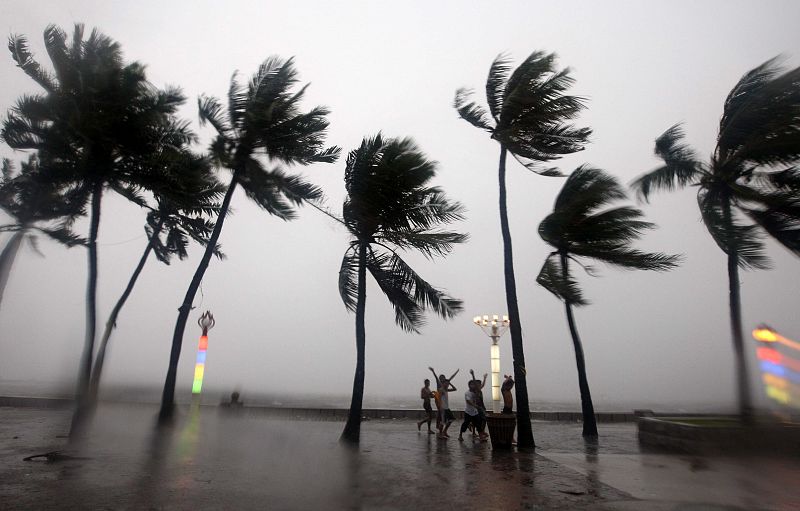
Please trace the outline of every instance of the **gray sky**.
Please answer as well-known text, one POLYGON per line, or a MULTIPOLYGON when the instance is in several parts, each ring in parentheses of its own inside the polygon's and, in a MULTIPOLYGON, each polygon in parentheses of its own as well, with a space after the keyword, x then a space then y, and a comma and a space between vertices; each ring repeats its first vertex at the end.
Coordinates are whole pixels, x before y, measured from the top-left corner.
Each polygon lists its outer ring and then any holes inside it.
MULTIPOLYGON (((702 155, 711 155, 724 97, 743 73, 776 54, 786 54, 788 66, 800 65, 800 2, 689 2, 487 2, 161 2, 148 1, 22 2, 1 0, 0 17, 4 31, 27 35, 40 62, 48 64, 40 35, 49 22, 71 31, 74 21, 98 28, 121 43, 127 59, 144 62, 154 85, 179 84, 190 99, 183 112, 207 142, 211 133, 198 127, 195 98, 202 92, 224 98, 233 70, 248 78, 267 55, 295 56, 301 79, 312 83, 305 105, 327 104, 332 110, 329 142, 351 151, 366 135, 411 136, 440 166, 436 183, 467 207, 468 219, 456 227, 472 236, 447 259, 430 262, 412 254, 408 258, 425 278, 465 301, 465 314, 448 323, 431 317, 421 336, 406 334, 394 325, 391 308, 371 281, 367 302, 366 395, 415 396, 430 364, 440 372, 489 370, 489 340, 470 321, 475 314, 505 313, 497 197, 497 144, 458 117, 452 106, 453 92, 462 85, 482 90, 490 63, 499 52, 509 52, 517 62, 536 49, 558 52, 561 66, 571 66, 577 82, 572 92, 588 97, 588 108, 578 122, 595 130, 590 147, 556 163, 566 171, 586 162, 610 171, 625 183, 658 164, 652 153, 654 139, 675 122, 684 122, 688 140, 702 155)), ((212 309, 218 322, 210 333, 205 389, 223 392, 238 386, 246 392, 349 394, 355 361, 354 316, 345 311, 337 292, 337 271, 348 238, 342 228, 312 209, 303 210, 298 220, 286 223, 266 215, 237 192, 221 238, 227 261, 212 261, 187 328, 178 381, 190 385, 199 328, 193 325, 201 310, 212 309)), ((670 273, 621 272, 601 267, 601 278, 579 277, 592 304, 576 312, 596 407, 602 410, 619 402, 732 404, 734 393, 725 259, 701 223, 693 189, 658 195, 643 210, 660 228, 640 243, 642 248, 685 253, 685 265, 670 273)), ((83 341, 86 253, 42 242, 43 259, 26 246, 19 254, 0 314, 0 394, 10 381, 73 382, 83 341)), ((548 250, 535 232, 564 180, 535 176, 511 160, 509 171, 509 207, 531 399, 579 403, 574 358, 562 304, 534 283, 548 250)), ((201 252, 194 247, 189 260, 166 267, 151 260, 117 325, 104 381, 162 386, 176 313, 201 252)), ((100 232, 99 329, 124 286, 146 243, 143 211, 111 196, 104 201, 100 232)), ((800 262, 779 246, 769 244, 774 270, 742 273, 745 330, 764 320, 789 337, 800 338, 797 304, 800 262)), ((8 108, 19 95, 37 89, 7 55, 0 59, 0 108, 8 108)), ((342 162, 297 170, 325 189, 331 208, 338 211, 344 194, 342 162)), ((502 339, 502 370, 511 368, 510 338, 502 339)))

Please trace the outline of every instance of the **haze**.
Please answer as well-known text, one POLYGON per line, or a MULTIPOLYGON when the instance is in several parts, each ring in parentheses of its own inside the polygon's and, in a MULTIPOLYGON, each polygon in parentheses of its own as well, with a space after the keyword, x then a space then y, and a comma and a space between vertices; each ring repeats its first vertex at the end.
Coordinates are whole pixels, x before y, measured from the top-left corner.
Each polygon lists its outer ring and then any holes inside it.
MULTIPOLYGON (((304 106, 323 104, 332 109, 328 143, 350 151, 367 135, 411 136, 440 166, 436 183, 467 208, 467 219, 456 227, 472 237, 449 257, 431 262, 413 254, 407 257, 426 279, 464 301, 465 313, 449 323, 432 317, 420 336, 396 328, 389 304, 372 281, 367 290, 366 399, 416 397, 429 365, 449 374, 460 367, 457 387, 470 367, 480 374, 489 371, 489 341, 470 320, 476 314, 506 313, 497 201, 497 144, 459 118, 451 105, 456 88, 466 86, 482 92, 489 66, 498 53, 507 52, 518 62, 536 49, 558 52, 560 65, 571 67, 577 83, 571 92, 588 98, 588 108, 578 122, 595 130, 589 148, 554 163, 567 172, 585 162, 609 171, 625 183, 658 164, 652 153, 654 139, 674 123, 684 122, 688 142, 703 155, 711 154, 725 96, 743 73, 777 54, 785 54, 787 67, 800 64, 799 2, 720 2, 580 2, 562 6, 549 2, 38 2, 2 1, 0 15, 5 33, 26 34, 39 61, 49 65, 40 35, 51 22, 71 31, 75 21, 97 28, 121 43, 126 59, 145 62, 151 83, 180 85, 189 99, 182 113, 200 134, 204 151, 212 132, 197 125, 196 98, 201 92, 224 98, 234 70, 247 79, 268 55, 294 56, 303 82, 312 82, 304 106)), ((179 390, 190 385, 199 328, 193 325, 202 311, 211 310, 218 321, 210 336, 204 387, 207 392, 294 396, 304 394, 349 395, 355 362, 354 317, 343 307, 337 291, 338 270, 347 239, 345 231, 316 210, 304 208, 296 221, 285 223, 264 214, 238 190, 220 240, 228 260, 212 261, 190 317, 180 363, 179 390)), ((596 409, 633 405, 730 408, 735 401, 725 259, 701 222, 693 189, 658 195, 642 209, 660 228, 646 236, 640 248, 685 254, 685 264, 671 273, 620 272, 600 266, 600 277, 579 276, 591 305, 576 311, 596 409)), ((26 387, 72 392, 83 340, 86 252, 42 240, 43 259, 26 245, 15 263, 0 316, 0 394, 23 392, 26 387)), ((580 409, 574 358, 562 304, 534 281, 548 250, 535 231, 549 210, 564 179, 535 176, 511 160, 509 170, 509 208, 532 403, 562 402, 580 409)), ((104 376, 104 386, 162 387, 177 310, 202 251, 194 246, 188 260, 167 266, 150 261, 118 322, 104 376)), ((745 330, 763 321, 789 337, 800 338, 797 298, 800 287, 800 262, 777 244, 768 243, 773 270, 741 273, 745 330)), ((101 327, 145 247, 144 212, 109 194, 100 225, 99 322, 101 327)), ((0 60, 0 106, 5 111, 20 95, 39 91, 6 52, 0 60)), ((331 210, 341 211, 344 157, 336 164, 297 169, 324 189, 331 210)), ((509 336, 501 340, 502 371, 512 368, 509 336)), ((2 145, 0 153, 19 161, 27 156, 2 145)), ((754 394, 764 402, 754 373, 754 394)), ((85 219, 76 229, 86 234, 85 219)))

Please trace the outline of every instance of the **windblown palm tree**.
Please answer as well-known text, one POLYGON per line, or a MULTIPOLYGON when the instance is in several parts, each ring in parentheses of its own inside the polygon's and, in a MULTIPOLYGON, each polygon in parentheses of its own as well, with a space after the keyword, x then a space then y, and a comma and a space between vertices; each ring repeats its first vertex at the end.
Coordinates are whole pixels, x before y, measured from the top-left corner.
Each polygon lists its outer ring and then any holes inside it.
POLYGON ((217 165, 232 170, 232 177, 219 211, 214 230, 180 307, 172 341, 169 365, 164 387, 159 417, 162 422, 172 417, 177 369, 186 322, 195 296, 219 239, 233 193, 238 186, 242 187, 249 198, 268 213, 284 220, 291 220, 296 215, 292 206, 321 198, 322 194, 318 188, 299 177, 288 175, 279 167, 267 168, 263 162, 306 165, 318 162, 332 163, 337 159, 340 151, 339 147, 323 148, 329 110, 323 107, 316 107, 307 112, 301 112, 299 104, 308 85, 293 90, 298 81, 293 59, 284 60, 274 56, 266 59, 246 86, 239 83, 234 73, 229 90, 227 113, 218 98, 201 96, 198 101, 201 124, 210 123, 218 133, 211 145, 211 153, 217 165))
POLYGON ((82 239, 71 231, 69 227, 71 219, 82 214, 81 201, 66 190, 47 182, 40 177, 37 157, 31 154, 27 162, 22 162, 20 173, 15 175, 13 165, 10 160, 4 159, 2 165, 2 176, 0 180, 0 209, 10 216, 11 222, 0 226, 0 232, 14 232, 0 254, 0 304, 16 254, 23 240, 27 239, 33 248, 38 252, 38 239, 34 232, 42 233, 58 242, 70 247, 83 243, 82 239))
POLYGON ((539 167, 543 163, 583 149, 592 130, 586 128, 576 128, 568 123, 585 107, 582 98, 565 94, 574 81, 568 68, 556 70, 556 55, 536 51, 511 73, 511 60, 502 55, 498 56, 491 66, 486 84, 486 95, 490 113, 471 100, 472 90, 460 88, 456 93, 454 105, 461 117, 476 127, 487 131, 500 145, 499 174, 499 199, 501 230, 503 240, 505 288, 508 309, 516 386, 518 441, 519 447, 528 448, 535 446, 531 426, 522 334, 513 264, 512 245, 508 220, 506 190, 506 158, 508 151, 525 167, 538 174, 548 176, 561 176, 557 169, 539 167))
POLYGON ((556 199, 553 211, 540 224, 539 233, 543 240, 555 249, 547 258, 536 281, 564 302, 568 324, 575 351, 583 418, 583 437, 596 437, 598 433, 586 371, 583 349, 573 315, 572 307, 587 305, 578 284, 570 272, 570 260, 586 268, 581 259, 593 259, 621 269, 630 269, 664 271, 675 267, 679 257, 657 253, 649 253, 630 248, 630 243, 640 238, 644 231, 654 228, 654 224, 641 220, 642 213, 639 209, 628 206, 606 208, 613 202, 627 198, 625 191, 615 178, 598 169, 583 165, 569 176, 556 199))
POLYGON ((343 222, 352 238, 344 254, 339 274, 339 291, 346 308, 356 314, 356 338, 357 360, 349 416, 340 440, 350 443, 359 443, 364 382, 366 333, 365 329, 366 273, 370 273, 394 308, 396 322, 403 330, 417 333, 424 322, 423 312, 430 310, 447 320, 463 310, 461 301, 448 296, 425 281, 399 256, 398 251, 415 249, 427 257, 444 256, 452 250, 454 244, 465 242, 468 235, 440 230, 436 227, 462 218, 463 207, 458 203, 449 201, 440 188, 426 185, 435 175, 436 165, 425 156, 410 139, 385 139, 379 134, 373 138, 363 140, 359 148, 349 153, 345 171, 346 198, 343 207, 343 222))
MULTIPOLYGON (((93 406, 96 402, 108 344, 119 314, 131 293, 151 253, 162 263, 169 265, 172 257, 177 256, 181 261, 187 257, 187 249, 190 239, 205 246, 215 225, 211 219, 218 210, 218 200, 224 192, 224 186, 216 180, 206 159, 193 154, 187 148, 181 151, 167 151, 153 157, 152 165, 160 165, 166 170, 168 182, 154 196, 155 206, 147 206, 148 212, 144 229, 148 239, 145 249, 125 289, 113 308, 106 323, 94 362, 90 386, 90 402, 93 406)), ((217 250, 216 255, 221 258, 223 254, 217 250)))
POLYGON ((2 137, 11 148, 36 150, 45 177, 58 185, 76 185, 90 202, 90 227, 88 239, 88 272, 86 302, 86 334, 77 390, 78 403, 71 430, 71 438, 79 432, 88 394, 96 329, 97 241, 101 211, 101 201, 105 190, 112 190, 141 206, 145 203, 139 194, 140 189, 155 189, 162 180, 158 179, 159 169, 142 167, 143 156, 155 152, 163 143, 164 126, 171 126, 171 137, 187 144, 194 139, 186 123, 174 121, 174 113, 185 100, 177 87, 158 91, 147 82, 143 66, 138 63, 125 64, 119 44, 95 30, 85 39, 83 25, 77 24, 69 41, 66 33, 52 24, 44 30, 44 41, 55 73, 46 72, 30 54, 25 36, 11 36, 8 46, 17 65, 44 90, 44 94, 26 95, 19 99, 3 123, 2 137))
POLYGON ((671 190, 689 185, 698 187, 697 198, 703 221, 716 243, 727 255, 730 319, 736 364, 738 404, 741 417, 748 422, 753 416, 742 329, 739 269, 767 269, 770 262, 764 252, 763 238, 765 233, 782 244, 796 255, 800 255, 800 173, 796 166, 800 159, 800 67, 784 72, 774 58, 745 74, 730 92, 725 102, 715 149, 710 162, 701 162, 692 149, 682 143, 683 133, 679 125, 673 126, 656 140, 655 154, 664 161, 664 165, 636 179, 631 185, 643 200, 648 200, 652 191, 671 190))

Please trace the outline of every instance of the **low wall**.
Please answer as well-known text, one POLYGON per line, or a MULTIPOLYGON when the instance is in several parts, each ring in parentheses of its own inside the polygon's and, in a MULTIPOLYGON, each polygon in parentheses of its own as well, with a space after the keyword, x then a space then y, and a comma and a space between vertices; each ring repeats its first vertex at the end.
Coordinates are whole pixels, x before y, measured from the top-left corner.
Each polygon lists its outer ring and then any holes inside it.
MULTIPOLYGON (((295 419, 324 420, 346 420, 349 410, 338 408, 296 408, 257 406, 231 407, 220 406, 220 411, 228 411, 251 415, 263 415, 295 419)), ((73 405, 73 400, 65 398, 56 398, 9 396, 0 396, 0 406, 15 407, 44 408, 67 408, 73 405)), ((393 419, 420 420, 426 417, 426 411, 419 409, 376 409, 362 409, 362 416, 368 419, 393 419)), ((532 420, 551 421, 577 422, 582 420, 582 414, 578 412, 550 412, 532 411, 531 416, 532 420)), ((635 413, 600 412, 595 414, 597 422, 602 423, 635 422, 636 417, 635 413)), ((458 420, 463 419, 463 411, 452 410, 458 420)), ((125 403, 135 405, 144 405, 141 403, 125 403)), ((216 407, 210 404, 203 407, 216 407)))

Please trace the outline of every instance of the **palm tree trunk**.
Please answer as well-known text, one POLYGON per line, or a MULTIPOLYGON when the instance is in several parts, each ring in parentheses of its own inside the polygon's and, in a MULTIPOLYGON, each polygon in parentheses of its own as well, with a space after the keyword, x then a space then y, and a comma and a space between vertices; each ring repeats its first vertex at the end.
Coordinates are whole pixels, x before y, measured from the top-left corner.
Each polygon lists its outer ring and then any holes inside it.
POLYGON ((734 241, 732 212, 729 200, 725 200, 724 204, 723 213, 726 227, 729 231, 732 245, 727 250, 727 265, 729 284, 729 297, 730 319, 736 367, 738 407, 741 420, 747 424, 753 421, 753 411, 750 396, 750 383, 745 352, 741 313, 741 306, 740 285, 738 273, 738 249, 734 241))
POLYGON ((150 239, 147 244, 146 248, 125 289, 112 310, 106 323, 92 371, 89 389, 89 406, 94 407, 97 401, 99 387, 99 383, 102 373, 108 342, 115 326, 119 314, 131 293, 138 279, 153 248, 153 241, 159 235, 165 219, 162 218, 154 230, 150 239))
POLYGON ((517 410, 518 448, 534 448, 535 444, 531 425, 522 334, 514 274, 512 248, 507 211, 506 172, 506 163, 507 151, 505 147, 501 146, 499 166, 499 202, 500 216, 504 253, 504 269, 506 298, 510 323, 509 328, 511 337, 517 410))
POLYGON ((99 182, 94 185, 92 193, 90 228, 88 243, 88 277, 86 297, 86 331, 84 347, 80 364, 78 385, 76 395, 76 409, 73 415, 69 436, 71 440, 81 436, 87 410, 87 402, 94 350, 94 344, 96 332, 96 299, 98 266, 97 241, 100 219, 103 184, 99 182))
POLYGON ((174 395, 178 365, 186 323, 194 299, 219 239, 225 218, 235 189, 239 181, 240 169, 235 169, 232 178, 217 217, 213 231, 197 269, 190 283, 182 304, 179 308, 179 314, 177 319, 173 336, 167 375, 166 376, 158 419, 160 424, 168 422, 172 417, 174 410, 174 395))
MULTIPOLYGON (((573 342, 575 352, 581 401, 583 421, 583 428, 582 435, 585 437, 597 437, 598 435, 596 420, 590 390, 586 373, 584 353, 573 315, 571 303, 565 299, 565 306, 568 324, 573 342)), ((560 254, 562 265, 562 271, 565 282, 568 280, 568 259, 564 253, 560 254)))
POLYGON ((362 243, 359 248, 358 288, 357 293, 356 320, 356 343, 357 359, 350 408, 346 425, 339 441, 358 445, 360 438, 360 429, 363 399, 365 374, 365 312, 366 290, 366 268, 367 246, 362 243))
POLYGON ((2 304, 2 300, 5 287, 6 287, 12 266, 21 243, 27 231, 27 228, 23 227, 12 235, 0 255, 0 304, 2 304))

